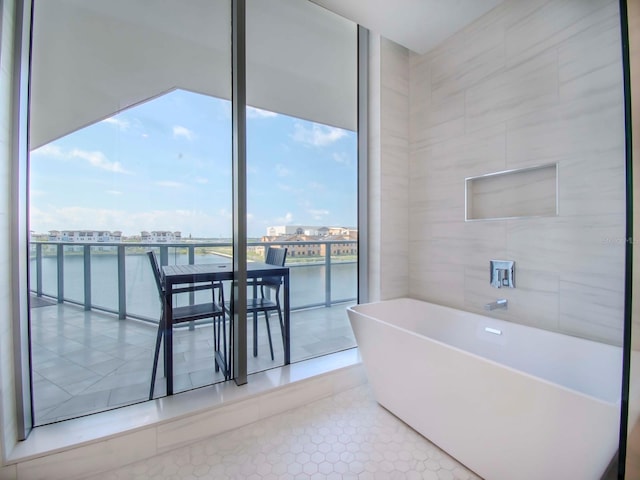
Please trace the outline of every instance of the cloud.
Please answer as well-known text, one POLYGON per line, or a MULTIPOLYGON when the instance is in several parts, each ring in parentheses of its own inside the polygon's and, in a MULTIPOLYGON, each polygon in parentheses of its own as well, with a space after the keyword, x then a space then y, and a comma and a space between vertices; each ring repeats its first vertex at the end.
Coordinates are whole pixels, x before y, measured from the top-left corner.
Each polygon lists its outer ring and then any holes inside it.
POLYGON ((101 151, 88 151, 77 149, 75 149, 68 153, 69 158, 75 158, 83 160, 87 162, 92 166, 100 169, 116 173, 130 174, 131 172, 125 170, 119 162, 113 162, 107 159, 107 157, 101 151))
POLYGON ((118 209, 78 207, 58 207, 47 206, 42 209, 34 207, 30 208, 30 221, 33 231, 37 233, 45 233, 51 230, 72 229, 119 230, 125 235, 139 235, 141 231, 164 230, 181 231, 185 238, 191 233, 206 237, 225 237, 230 236, 230 224, 229 219, 216 213, 197 210, 178 209, 174 210, 156 210, 140 212, 134 212, 118 209))
POLYGON ((249 106, 247 106, 246 110, 246 114, 247 118, 253 119, 264 118, 273 118, 278 116, 277 113, 266 110, 264 110, 249 106))
POLYGON ((279 224, 291 224, 293 221, 293 215, 291 212, 287 212, 284 217, 280 217, 276 218, 276 223, 279 224))
POLYGON ((154 183, 158 186, 170 188, 181 188, 185 186, 183 183, 175 181, 170 180, 167 180, 163 181, 158 181, 154 183))
POLYGON ((345 130, 333 127, 313 123, 312 126, 308 128, 300 123, 296 123, 294 126, 294 132, 291 136, 295 141, 316 147, 323 147, 328 146, 346 136, 347 134, 345 130))
POLYGON ((346 165, 351 165, 351 158, 347 153, 341 152, 339 153, 334 153, 333 152, 332 157, 335 162, 340 163, 346 165))
POLYGON ((279 177, 285 177, 291 175, 291 171, 281 164, 277 164, 276 167, 276 172, 279 177))
POLYGON ((233 212, 227 209, 223 208, 222 208, 218 210, 218 215, 222 217, 228 219, 226 220, 232 221, 233 217, 233 212))
POLYGON ((309 209, 308 212, 314 219, 315 220, 321 220, 325 217, 329 215, 331 213, 327 210, 323 209, 309 209))
POLYGON ((111 118, 104 119, 101 123, 106 123, 117 127, 121 130, 124 131, 128 129, 130 125, 130 123, 126 120, 113 117, 109 117, 111 118))
POLYGON ((62 149, 57 145, 51 143, 40 147, 32 151, 30 155, 37 155, 48 156, 56 158, 64 158, 65 156, 62 149))
POLYGON ((120 162, 114 162, 109 160, 103 152, 97 151, 88 151, 79 149, 75 149, 68 151, 63 150, 60 146, 53 144, 47 144, 31 152, 31 156, 46 156, 53 158, 65 160, 76 159, 82 160, 86 162, 90 165, 97 168, 115 173, 127 174, 131 174, 132 172, 125 170, 122 166, 120 162))
POLYGON ((294 194, 304 194, 305 190, 299 187, 298 187, 291 185, 282 183, 278 183, 277 188, 285 192, 291 193, 294 194))
POLYGON ((182 137, 190 141, 195 139, 195 135, 192 131, 185 127, 177 125, 173 127, 173 136, 174 138, 178 138, 182 137))
POLYGON ((107 190, 106 193, 111 195, 118 196, 123 194, 123 192, 122 191, 114 190, 107 190))
POLYGON ((195 182, 199 184, 207 184, 209 183, 209 179, 204 177, 197 177, 196 179, 195 177, 195 182))
POLYGON ((215 115, 219 118, 227 119, 231 119, 232 117, 232 108, 231 101, 219 101, 221 102, 216 102, 218 115, 215 115))

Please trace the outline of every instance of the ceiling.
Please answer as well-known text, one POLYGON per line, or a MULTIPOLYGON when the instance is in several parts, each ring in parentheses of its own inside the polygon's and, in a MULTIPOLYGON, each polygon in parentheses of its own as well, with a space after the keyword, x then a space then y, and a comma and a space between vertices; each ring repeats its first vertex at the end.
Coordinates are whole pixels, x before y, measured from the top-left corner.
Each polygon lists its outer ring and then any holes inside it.
POLYGON ((419 54, 425 53, 465 26, 500 4, 504 0, 343 0, 311 0, 311 1, 369 29, 419 54))
MULTIPOLYGON (((35 4, 33 21, 30 143, 32 150, 135 105, 176 89, 180 89, 224 99, 231 99, 231 3, 227 1, 189 0, 187 9, 184 0, 38 0, 35 4)), ((253 0, 247 11, 246 27, 247 103, 253 107, 354 131, 357 127, 357 57, 356 28, 354 23, 310 2, 295 0, 253 0)))
MULTIPOLYGON (((205 0, 190 0, 188 8, 184 8, 184 0, 108 0, 39 0, 35 7, 32 67, 31 116, 31 146, 35 148, 134 105, 177 88, 223 98, 230 98, 229 66, 230 62, 230 3, 205 0)), ((355 89, 345 89, 343 85, 355 85, 355 48, 344 48, 355 40, 355 22, 418 53, 425 53, 468 24, 499 4, 503 0, 312 0, 306 3, 295 0, 255 0, 247 11, 248 53, 247 57, 248 101, 252 106, 355 131, 355 89)))

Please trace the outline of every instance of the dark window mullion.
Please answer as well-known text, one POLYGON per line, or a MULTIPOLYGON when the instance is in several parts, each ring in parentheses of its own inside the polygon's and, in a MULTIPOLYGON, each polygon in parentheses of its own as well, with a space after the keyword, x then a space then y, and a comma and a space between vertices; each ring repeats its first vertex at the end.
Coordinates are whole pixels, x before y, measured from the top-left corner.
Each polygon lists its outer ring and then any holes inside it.
POLYGON ((247 276, 247 238, 246 215, 247 211, 246 178, 246 44, 245 31, 246 9, 245 0, 232 0, 232 121, 233 165, 233 256, 234 281, 232 286, 234 303, 232 308, 233 316, 232 340, 233 344, 233 377, 237 385, 247 384, 247 333, 246 310, 247 294, 246 290, 247 276))

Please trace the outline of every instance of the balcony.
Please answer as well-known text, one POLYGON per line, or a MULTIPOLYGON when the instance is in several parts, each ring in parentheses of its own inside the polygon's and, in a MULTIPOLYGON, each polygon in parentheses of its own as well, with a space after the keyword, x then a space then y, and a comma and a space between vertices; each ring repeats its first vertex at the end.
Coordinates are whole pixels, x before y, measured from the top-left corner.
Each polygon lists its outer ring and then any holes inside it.
MULTIPOLYGON (((147 400, 158 318, 160 314, 159 301, 144 251, 155 249, 162 264, 224 261, 224 256, 231 246, 223 243, 165 244, 123 243, 111 244, 48 242, 32 242, 31 247, 31 327, 35 424, 41 425, 147 400)), ((291 361, 295 362, 353 347, 355 342, 345 311, 347 306, 355 303, 357 284, 355 256, 331 253, 338 249, 332 242, 309 242, 314 251, 322 251, 323 255, 288 259, 291 275, 291 361)), ((174 335, 174 386, 176 393, 224 381, 223 374, 214 371, 212 327, 210 323, 204 322, 176 328, 174 335)), ((259 356, 253 357, 249 347, 248 372, 252 373, 282 365, 283 356, 277 321, 272 320, 275 360, 270 359, 265 323, 261 315, 258 324, 259 356)), ((260 260, 265 243, 250 243, 248 257, 260 260)), ((165 395, 164 374, 160 365, 154 396, 165 395)), ((248 345, 252 343, 252 328, 248 328, 248 345)), ((193 297, 180 300, 187 302, 194 301, 193 297)))

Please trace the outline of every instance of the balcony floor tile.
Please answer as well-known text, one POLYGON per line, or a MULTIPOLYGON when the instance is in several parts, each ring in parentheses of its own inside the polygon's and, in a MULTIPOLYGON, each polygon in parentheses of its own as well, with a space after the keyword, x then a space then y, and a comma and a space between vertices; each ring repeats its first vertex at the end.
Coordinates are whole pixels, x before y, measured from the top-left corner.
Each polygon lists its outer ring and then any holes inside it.
MULTIPOLYGON (((84 311, 82 307, 66 304, 55 304, 31 309, 35 424, 42 425, 147 400, 157 327, 152 324, 133 319, 119 320, 113 315, 94 311, 84 311)), ((318 308, 295 311, 291 313, 291 361, 295 362, 353 347, 355 342, 345 311, 350 302, 326 308, 318 308)), ((202 325, 190 330, 186 327, 174 330, 174 391, 179 392, 224 381, 222 373, 214 371, 213 354, 213 334, 211 325, 202 325)), ((248 373, 254 373, 282 365, 283 349, 280 329, 276 315, 271 315, 271 329, 275 360, 271 361, 264 317, 260 315, 258 323, 258 356, 252 356, 252 322, 248 322, 248 373)), ((164 395, 166 391, 162 356, 159 361, 155 392, 156 397, 164 395)))

